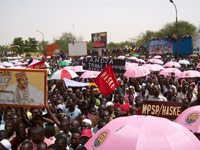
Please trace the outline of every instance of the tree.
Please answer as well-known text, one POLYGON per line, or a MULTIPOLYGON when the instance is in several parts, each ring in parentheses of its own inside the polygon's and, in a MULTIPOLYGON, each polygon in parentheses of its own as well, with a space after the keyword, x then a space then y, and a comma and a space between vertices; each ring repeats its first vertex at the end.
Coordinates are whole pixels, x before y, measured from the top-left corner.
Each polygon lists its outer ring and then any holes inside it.
POLYGON ((64 51, 64 52, 68 53, 68 44, 71 43, 75 42, 76 41, 76 37, 70 32, 66 32, 62 33, 62 34, 58 39, 54 39, 53 44, 59 44, 60 46, 60 51, 64 51))
MULTIPOLYGON (((148 30, 147 29, 146 33, 141 33, 137 38, 136 42, 136 46, 140 46, 149 45, 149 40, 152 38, 161 39, 159 38, 172 37, 174 36, 172 35, 176 35, 176 22, 172 22, 174 23, 168 23, 162 28, 159 31, 155 32, 148 30)), ((178 31, 179 37, 184 37, 186 35, 193 35, 195 32, 197 28, 192 24, 186 21, 179 21, 178 24, 178 31)))
POLYGON ((25 52, 37 52, 38 50, 38 43, 39 43, 35 38, 31 38, 29 37, 27 41, 26 39, 24 43, 25 45, 25 52))
POLYGON ((23 40, 22 37, 17 37, 16 39, 15 37, 12 43, 12 45, 16 46, 17 47, 12 47, 11 50, 16 52, 18 54, 22 54, 23 53, 25 49, 25 45, 23 40))

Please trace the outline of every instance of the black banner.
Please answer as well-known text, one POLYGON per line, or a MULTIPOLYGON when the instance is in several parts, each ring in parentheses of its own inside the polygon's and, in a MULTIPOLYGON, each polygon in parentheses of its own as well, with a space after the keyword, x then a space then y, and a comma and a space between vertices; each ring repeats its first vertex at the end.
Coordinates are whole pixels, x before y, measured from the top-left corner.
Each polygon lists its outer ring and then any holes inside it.
POLYGON ((176 119, 178 115, 182 112, 182 103, 176 102, 169 102, 157 101, 143 100, 142 103, 142 114, 145 115, 150 115, 155 116, 162 117, 174 120, 175 119, 176 119))
POLYGON ((98 71, 102 71, 108 64, 112 64, 112 67, 115 73, 124 73, 125 71, 125 60, 116 59, 108 58, 92 57, 85 57, 83 60, 83 69, 86 70, 98 71))
POLYGON ((107 44, 107 32, 102 32, 100 33, 93 33, 92 36, 92 48, 106 48, 107 44))

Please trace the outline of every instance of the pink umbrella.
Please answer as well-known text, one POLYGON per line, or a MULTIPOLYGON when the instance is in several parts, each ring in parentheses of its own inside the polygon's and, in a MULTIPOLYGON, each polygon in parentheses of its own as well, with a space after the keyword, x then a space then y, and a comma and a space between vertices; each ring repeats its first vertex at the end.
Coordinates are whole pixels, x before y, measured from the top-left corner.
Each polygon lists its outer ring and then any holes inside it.
POLYGON ((190 130, 192 130, 194 132, 200 133, 200 106, 195 106, 191 107, 182 112, 176 119, 175 122, 180 124, 184 126, 190 130))
POLYGON ((136 63, 132 63, 126 62, 125 66, 126 68, 126 70, 128 70, 136 66, 138 66, 138 64, 136 63))
POLYGON ((127 59, 132 60, 138 61, 138 58, 136 57, 130 57, 127 59))
POLYGON ((52 76, 51 74, 50 79, 61 79, 65 78, 70 79, 78 77, 78 75, 74 72, 72 70, 66 69, 60 69, 62 70, 58 70, 52 73, 52 76))
POLYGON ((161 65, 165 63, 161 60, 159 59, 149 59, 148 62, 155 64, 161 64, 161 65))
POLYGON ((200 62, 197 66, 198 70, 200 67, 200 62))
POLYGON ((52 57, 50 56, 45 57, 48 59, 49 59, 52 57))
POLYGON ((69 69, 75 72, 84 72, 86 70, 83 70, 83 66, 68 66, 63 68, 66 69, 64 68, 69 69))
POLYGON ((157 55, 152 58, 154 59, 159 59, 163 58, 159 55, 157 55))
POLYGON ((193 78, 200 77, 200 72, 195 70, 190 70, 182 72, 179 76, 178 74, 178 78, 193 78))
POLYGON ((175 76, 177 76, 181 74, 181 71, 179 69, 175 68, 167 68, 163 69, 160 73, 162 75, 167 76, 171 76, 172 73, 175 73, 175 76))
POLYGON ((124 73, 124 76, 129 77, 137 78, 138 77, 143 77, 149 74, 150 74, 149 68, 148 70, 146 67, 139 66, 137 66, 128 70, 124 73))
POLYGON ((138 59, 138 61, 136 62, 146 63, 143 59, 138 59))
POLYGON ((152 71, 160 71, 164 69, 163 66, 156 64, 146 64, 142 65, 142 66, 147 68, 152 71))
POLYGON ((125 56, 118 56, 117 59, 125 59, 125 56))
POLYGON ((107 125, 102 128, 84 145, 87 150, 145 150, 200 150, 200 143, 198 139, 186 128, 176 123, 164 118, 159 117, 147 116, 138 116, 134 116, 124 117, 117 118, 108 123, 107 125))
POLYGON ((80 78, 95 78, 101 73, 98 71, 85 71, 81 76, 80 78))
POLYGON ((166 62, 168 63, 164 64, 164 67, 167 67, 172 68, 174 66, 176 68, 180 68, 182 66, 177 62, 166 62))

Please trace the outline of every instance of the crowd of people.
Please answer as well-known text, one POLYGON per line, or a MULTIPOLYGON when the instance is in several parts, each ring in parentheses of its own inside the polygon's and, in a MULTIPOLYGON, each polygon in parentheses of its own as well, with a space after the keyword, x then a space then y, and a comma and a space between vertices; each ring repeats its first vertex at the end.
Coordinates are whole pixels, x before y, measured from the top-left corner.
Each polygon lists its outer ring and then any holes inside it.
MULTIPOLYGON (((173 73, 166 77, 159 74, 159 72, 151 72, 150 74, 144 77, 136 78, 126 78, 123 74, 117 73, 115 74, 118 81, 119 85, 110 95, 106 97, 102 95, 97 86, 79 87, 67 87, 64 85, 62 80, 48 80, 48 92, 47 105, 44 109, 38 108, 8 107, 1 106, 0 109, 1 122, 0 129, 0 149, 3 150, 60 150, 85 150, 84 144, 97 132, 108 123, 114 119, 123 116, 138 115, 142 115, 142 101, 146 100, 179 102, 183 104, 183 110, 196 105, 200 105, 200 86, 198 78, 192 78, 178 79, 173 73)), ((180 71, 191 70, 198 70, 197 65, 200 61, 197 59, 187 57, 184 58, 190 61, 190 65, 181 65, 180 71)), ((61 68, 58 64, 62 60, 61 56, 56 58, 46 59, 50 66, 49 70, 51 73, 61 68)), ((175 57, 167 57, 163 56, 162 59, 165 63, 169 61, 176 61, 175 57)), ((72 65, 81 65, 82 61, 78 58, 71 60, 72 65)), ((74 80, 81 82, 92 82, 94 79, 87 79, 75 78, 74 80)), ((145 61, 150 58, 144 57, 145 61)))

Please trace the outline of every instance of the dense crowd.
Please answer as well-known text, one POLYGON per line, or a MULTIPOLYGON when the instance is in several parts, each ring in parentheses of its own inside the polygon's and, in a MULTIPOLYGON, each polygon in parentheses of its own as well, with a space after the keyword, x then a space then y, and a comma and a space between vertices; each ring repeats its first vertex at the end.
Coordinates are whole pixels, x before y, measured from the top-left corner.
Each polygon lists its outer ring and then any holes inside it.
MULTIPOLYGON (((25 150, 73 150, 85 150, 84 144, 99 130, 112 120, 121 116, 140 115, 142 114, 142 101, 146 100, 179 102, 183 104, 183 109, 200 104, 200 86, 198 78, 184 78, 178 79, 173 73, 168 76, 163 76, 158 73, 160 72, 151 72, 150 74, 144 77, 136 78, 128 78, 121 74, 117 73, 115 74, 118 81, 119 85, 113 93, 106 97, 102 94, 96 86, 78 87, 67 87, 64 85, 62 80, 48 80, 48 96, 47 100, 48 104, 45 109, 35 108, 11 107, 0 107, 1 124, 0 127, 0 149, 25 150)), ((49 68, 49 75, 56 70, 61 69, 61 67, 57 64, 62 61, 62 57, 58 57, 46 59, 50 66, 49 68)), ((189 60, 191 64, 185 65, 181 65, 180 71, 191 70, 198 70, 197 66, 199 62, 199 59, 185 57, 185 59, 189 60)), ((169 57, 164 56, 162 59, 164 63, 177 60, 173 56, 169 57)), ((71 59, 71 65, 82 65, 82 59, 71 59)), ((81 82, 92 82, 94 79, 87 79, 75 78, 74 80, 81 82)), ((145 56, 144 57, 145 60, 150 59, 145 56)))

